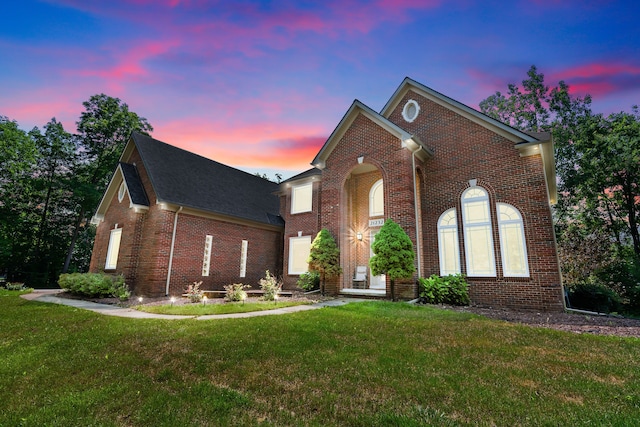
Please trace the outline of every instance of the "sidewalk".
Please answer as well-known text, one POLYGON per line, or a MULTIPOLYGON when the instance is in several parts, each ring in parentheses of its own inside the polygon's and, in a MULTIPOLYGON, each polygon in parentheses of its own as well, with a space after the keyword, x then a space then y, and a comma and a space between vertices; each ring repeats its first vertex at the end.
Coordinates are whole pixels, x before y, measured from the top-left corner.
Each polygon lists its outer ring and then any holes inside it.
POLYGON ((214 315, 193 316, 183 315, 168 315, 148 313, 129 308, 125 308, 111 305, 102 304, 81 300, 62 298, 55 296, 62 290, 35 290, 28 294, 20 295, 24 299, 41 302, 59 304, 92 311, 103 315, 141 319, 173 319, 177 320, 184 319, 210 320, 215 319, 246 318, 270 315, 278 315, 310 310, 326 307, 342 306, 351 302, 357 302, 365 300, 352 298, 343 298, 331 300, 309 305, 301 305, 270 310, 242 313, 214 315))

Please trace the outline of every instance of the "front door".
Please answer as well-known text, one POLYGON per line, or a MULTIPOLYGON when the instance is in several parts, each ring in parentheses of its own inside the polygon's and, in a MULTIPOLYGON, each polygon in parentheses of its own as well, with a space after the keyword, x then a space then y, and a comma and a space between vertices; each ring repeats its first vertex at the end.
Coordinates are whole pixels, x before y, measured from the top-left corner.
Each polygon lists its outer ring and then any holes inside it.
MULTIPOLYGON (((386 290, 386 275, 382 274, 375 276, 371 276, 370 281, 370 289, 386 290)), ((379 229, 374 229, 376 230, 371 230, 370 235, 370 257, 374 256, 372 249, 371 250, 376 235, 379 231, 379 229)))

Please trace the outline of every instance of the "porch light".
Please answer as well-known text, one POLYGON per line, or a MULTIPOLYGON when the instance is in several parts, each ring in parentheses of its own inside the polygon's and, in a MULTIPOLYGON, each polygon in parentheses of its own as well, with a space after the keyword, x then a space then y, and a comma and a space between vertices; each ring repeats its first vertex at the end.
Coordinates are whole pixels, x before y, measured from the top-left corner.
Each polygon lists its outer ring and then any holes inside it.
POLYGON ((358 241, 362 241, 363 240, 363 236, 362 232, 357 232, 356 235, 356 237, 358 241))

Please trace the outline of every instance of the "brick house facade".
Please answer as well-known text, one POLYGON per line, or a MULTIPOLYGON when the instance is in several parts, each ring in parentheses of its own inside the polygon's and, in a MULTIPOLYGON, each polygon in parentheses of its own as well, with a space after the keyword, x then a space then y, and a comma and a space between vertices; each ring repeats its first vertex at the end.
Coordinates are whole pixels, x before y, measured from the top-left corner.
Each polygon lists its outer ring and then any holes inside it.
POLYGON ((134 137, 123 155, 122 164, 136 166, 140 184, 148 196, 148 208, 126 199, 119 203, 117 185, 133 174, 129 166, 119 167, 98 211, 99 226, 90 269, 98 272, 107 262, 109 240, 116 223, 123 228, 116 271, 124 274, 138 293, 161 293, 168 282, 170 291, 199 279, 210 289, 238 281, 253 285, 266 269, 282 274, 285 288, 295 288, 299 275, 306 270, 306 259, 311 241, 322 228, 328 229, 339 245, 343 275, 326 283, 328 293, 389 297, 389 281, 383 276, 371 277, 368 267, 371 243, 386 218, 391 218, 409 234, 416 252, 416 272, 413 278, 396 282, 396 295, 409 300, 418 295, 417 278, 438 274, 461 273, 467 275, 473 304, 552 311, 563 310, 563 296, 550 206, 555 200, 556 191, 553 143, 549 135, 524 133, 492 119, 407 77, 379 114, 356 99, 312 162, 313 168, 265 190, 278 201, 268 214, 239 217, 171 203, 161 203, 148 176, 144 155, 140 158, 134 137), (205 235, 217 236, 210 277, 201 278, 205 235), (246 278, 238 277, 241 242, 249 241, 246 278), (367 268, 367 279, 364 288, 353 281, 356 268, 367 268), (175 229, 173 256, 170 248, 175 229))

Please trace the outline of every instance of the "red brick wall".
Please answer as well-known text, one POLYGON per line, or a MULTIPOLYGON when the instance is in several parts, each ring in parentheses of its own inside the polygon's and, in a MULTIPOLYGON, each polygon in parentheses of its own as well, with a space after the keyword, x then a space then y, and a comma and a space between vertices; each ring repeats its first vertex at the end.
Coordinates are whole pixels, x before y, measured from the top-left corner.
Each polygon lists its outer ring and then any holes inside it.
MULTIPOLYGON (((561 310, 563 306, 552 219, 546 188, 542 160, 540 155, 520 157, 512 142, 413 92, 409 92, 390 115, 390 120, 419 137, 434 153, 434 157, 426 162, 423 171, 422 191, 424 195, 422 208, 425 276, 439 273, 437 237, 437 219, 446 210, 455 206, 461 224, 460 196, 469 185, 469 179, 478 179, 478 185, 484 187, 489 193, 492 217, 494 246, 497 268, 497 278, 469 278, 471 296, 474 303, 525 309, 548 310, 561 310), (530 278, 506 278, 502 274, 495 205, 498 201, 508 203, 518 208, 523 217, 530 272, 530 278), (409 99, 415 99, 422 109, 414 122, 408 124, 401 116, 402 108, 409 99)), ((464 273, 465 269, 463 234, 459 226, 460 249, 462 256, 461 264, 464 273)))
MULTIPOLYGON (((282 232, 179 213, 178 218, 170 288, 170 294, 181 294, 186 286, 195 281, 203 280, 203 289, 221 289, 224 285, 241 282, 257 288, 257 282, 267 269, 277 275, 281 274, 282 232), (206 234, 214 235, 209 277, 202 277, 202 266, 206 234), (248 240, 246 278, 239 278, 241 245, 241 240, 248 240)), ((115 196, 106 212, 104 220, 98 225, 90 269, 94 272, 104 271, 110 232, 116 223, 123 229, 121 243, 116 270, 108 273, 124 274, 126 281, 136 295, 157 296, 165 295, 171 243, 175 213, 161 208, 156 202, 156 198, 147 173, 136 150, 128 159, 128 163, 136 163, 140 177, 150 201, 150 210, 137 213, 130 209, 128 195, 120 204, 115 196)))
POLYGON ((170 294, 182 294, 186 286, 196 281, 203 281, 201 288, 209 290, 223 290, 223 286, 235 283, 250 285, 252 289, 259 289, 259 279, 264 277, 266 269, 276 276, 281 276, 282 232, 269 230, 183 214, 179 214, 171 277, 170 294), (207 235, 213 235, 210 263, 209 277, 202 276, 203 257, 207 235), (242 240, 248 240, 246 271, 246 277, 240 278, 241 254, 242 240))
POLYGON ((320 194, 320 181, 313 181, 313 188, 312 211, 303 213, 291 214, 291 190, 289 187, 286 193, 281 198, 281 215, 285 221, 285 227, 283 245, 283 277, 284 287, 288 289, 295 289, 300 275, 290 275, 288 266, 289 262, 289 239, 292 237, 297 237, 299 232, 304 236, 311 236, 311 242, 320 230, 319 218, 320 194))

